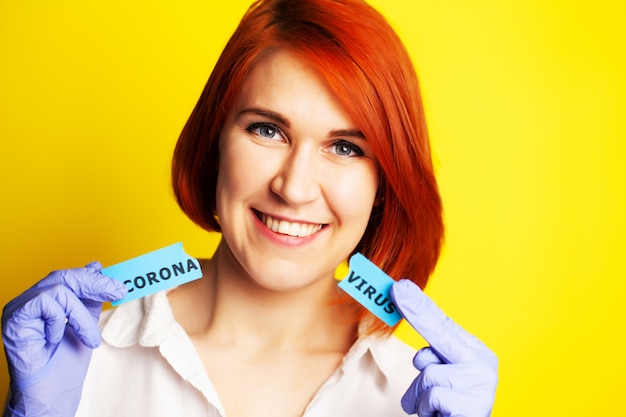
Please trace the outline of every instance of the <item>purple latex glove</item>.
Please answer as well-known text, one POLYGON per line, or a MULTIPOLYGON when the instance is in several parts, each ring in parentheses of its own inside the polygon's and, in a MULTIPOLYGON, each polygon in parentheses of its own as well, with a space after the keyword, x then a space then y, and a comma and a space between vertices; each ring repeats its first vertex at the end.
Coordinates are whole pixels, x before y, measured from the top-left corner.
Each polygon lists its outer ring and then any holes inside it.
POLYGON ((421 417, 489 417, 493 406, 498 377, 497 372, 498 363, 496 355, 480 341, 452 321, 410 280, 400 280, 392 285, 391 298, 403 316, 422 336, 431 345, 417 352, 413 362, 420 373, 401 400, 402 408, 409 414, 417 414, 421 417))
POLYGON ((127 291, 126 286, 121 282, 100 274, 102 266, 95 262, 83 268, 55 271, 6 305, 2 315, 2 334, 11 380, 11 393, 4 416, 8 417, 27 416, 74 416, 79 403, 83 384, 93 348, 100 346, 101 336, 97 323, 101 312, 102 302, 123 298, 127 291))

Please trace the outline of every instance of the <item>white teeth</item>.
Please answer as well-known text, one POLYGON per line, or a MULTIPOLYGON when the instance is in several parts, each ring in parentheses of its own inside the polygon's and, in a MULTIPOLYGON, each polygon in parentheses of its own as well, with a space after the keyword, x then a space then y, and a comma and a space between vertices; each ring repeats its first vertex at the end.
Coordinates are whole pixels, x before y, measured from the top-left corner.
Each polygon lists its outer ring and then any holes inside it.
POLYGON ((269 228, 275 232, 278 232, 278 229, 279 223, 272 218, 264 215, 264 222, 267 226, 269 228))
POLYGON ((299 236, 300 229, 305 227, 304 225, 300 225, 296 223, 291 223, 290 225, 288 234, 294 236, 299 236))
POLYGON ((290 234, 290 223, 285 221, 279 221, 279 223, 278 232, 282 234, 290 234))
POLYGON ((318 224, 314 224, 290 222, 283 220, 278 220, 264 214, 262 214, 261 219, 264 224, 273 231, 282 234, 298 237, 303 237, 312 235, 321 229, 322 225, 318 224))

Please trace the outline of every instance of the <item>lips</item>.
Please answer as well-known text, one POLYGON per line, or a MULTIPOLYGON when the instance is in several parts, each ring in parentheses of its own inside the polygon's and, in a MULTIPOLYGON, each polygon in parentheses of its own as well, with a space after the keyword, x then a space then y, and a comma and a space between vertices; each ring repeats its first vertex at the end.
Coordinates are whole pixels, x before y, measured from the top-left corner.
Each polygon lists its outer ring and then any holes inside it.
POLYGON ((325 225, 321 224, 291 222, 286 220, 278 219, 272 217, 263 213, 257 213, 259 218, 268 228, 277 233, 278 233, 295 237, 306 237, 312 235, 322 229, 325 225))

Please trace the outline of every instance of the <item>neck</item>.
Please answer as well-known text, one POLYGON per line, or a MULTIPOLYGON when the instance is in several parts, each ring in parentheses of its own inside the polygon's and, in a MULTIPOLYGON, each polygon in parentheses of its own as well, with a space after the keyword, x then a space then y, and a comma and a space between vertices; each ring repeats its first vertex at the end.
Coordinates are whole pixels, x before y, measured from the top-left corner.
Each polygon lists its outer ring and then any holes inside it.
POLYGON ((307 286, 287 291, 278 291, 262 287, 246 274, 237 263, 232 261, 232 255, 220 245, 214 257, 203 263, 204 277, 193 285, 175 292, 170 296, 176 317, 191 337, 205 340, 224 346, 238 346, 254 350, 264 350, 347 351, 356 336, 356 326, 345 307, 335 302, 338 290, 333 275, 307 286), (177 293, 181 296, 176 304, 177 293), (191 314, 183 314, 185 310, 191 314))

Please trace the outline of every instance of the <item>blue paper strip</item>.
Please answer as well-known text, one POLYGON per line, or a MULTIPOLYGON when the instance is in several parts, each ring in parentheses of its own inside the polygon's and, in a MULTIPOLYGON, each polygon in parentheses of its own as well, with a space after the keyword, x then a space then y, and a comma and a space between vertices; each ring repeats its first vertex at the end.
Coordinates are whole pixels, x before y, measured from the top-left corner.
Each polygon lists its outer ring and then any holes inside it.
POLYGON ((350 258, 349 263, 349 274, 337 285, 388 325, 393 326, 399 322, 402 317, 393 303, 389 293, 394 280, 385 273, 359 252, 350 258))
POLYGON ((198 261, 184 252, 181 242, 171 245, 103 269, 103 274, 126 283, 128 290, 127 297, 111 302, 115 306, 133 300, 201 278, 202 272, 198 261))

